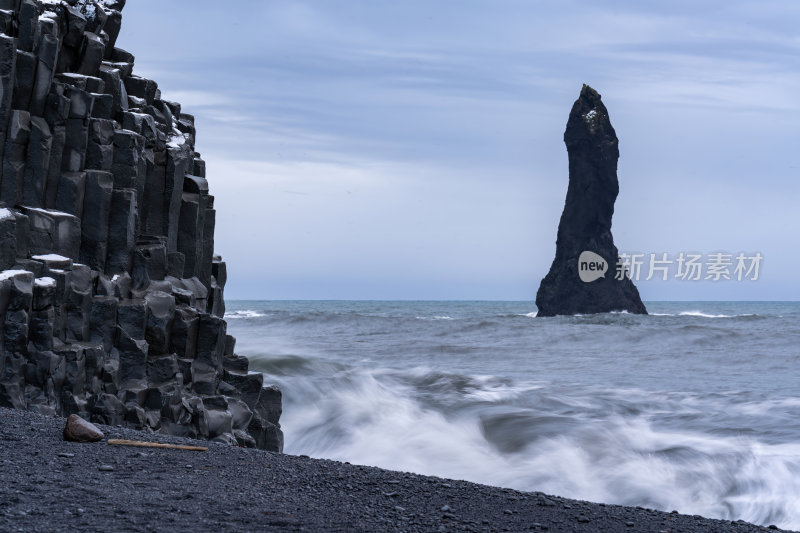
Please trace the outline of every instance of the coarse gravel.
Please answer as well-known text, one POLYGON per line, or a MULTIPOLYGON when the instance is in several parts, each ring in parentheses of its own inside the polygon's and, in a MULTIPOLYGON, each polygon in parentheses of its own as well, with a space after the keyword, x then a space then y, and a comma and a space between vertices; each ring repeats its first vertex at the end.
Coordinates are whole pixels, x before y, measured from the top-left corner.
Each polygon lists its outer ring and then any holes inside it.
POLYGON ((769 527, 644 509, 576 501, 535 492, 526 492, 350 464, 146 433, 118 427, 100 426, 107 438, 115 438, 207 446, 208 452, 173 450, 109 445, 106 440, 89 444, 65 442, 62 435, 65 419, 0 408, 0 532, 135 531, 249 532, 256 531, 366 532, 495 531, 605 532, 747 532, 772 531, 769 527))

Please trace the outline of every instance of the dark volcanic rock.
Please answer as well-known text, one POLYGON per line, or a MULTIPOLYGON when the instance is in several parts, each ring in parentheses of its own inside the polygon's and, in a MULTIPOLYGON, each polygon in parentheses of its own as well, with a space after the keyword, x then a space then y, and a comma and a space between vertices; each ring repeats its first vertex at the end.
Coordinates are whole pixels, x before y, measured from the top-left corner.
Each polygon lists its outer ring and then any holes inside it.
POLYGON ((281 451, 283 438, 277 418, 280 414, 280 393, 263 386, 263 375, 247 378, 248 360, 234 353, 235 339, 227 335, 224 299, 227 269, 214 249, 215 210, 204 162, 195 150, 196 129, 193 116, 182 112, 181 104, 163 100, 157 82, 134 75, 135 55, 114 46, 120 31, 124 0, 67 0, 63 2, 34 0, 0 0, 0 405, 52 415, 80 415, 94 421, 281 451), (238 372, 241 379, 223 380, 226 372, 238 372))
POLYGON ((641 314, 647 313, 634 284, 627 276, 617 276, 618 251, 614 243, 611 231, 614 206, 619 190, 617 175, 618 140, 600 96, 593 88, 584 85, 579 97, 572 107, 564 137, 569 159, 569 184, 565 205, 559 225, 556 246, 556 255, 549 272, 542 281, 536 297, 538 316, 571 315, 622 311, 641 314), (581 279, 581 267, 586 280, 581 279))
POLYGON ((63 433, 65 440, 73 442, 96 442, 103 439, 104 435, 97 426, 83 419, 77 415, 73 414, 68 417, 63 433))

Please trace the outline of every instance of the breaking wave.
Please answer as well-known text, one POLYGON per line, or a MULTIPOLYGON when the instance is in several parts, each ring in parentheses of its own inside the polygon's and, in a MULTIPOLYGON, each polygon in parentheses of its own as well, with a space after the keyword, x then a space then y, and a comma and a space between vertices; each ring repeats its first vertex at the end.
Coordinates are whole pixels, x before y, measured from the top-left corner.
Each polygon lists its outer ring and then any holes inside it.
POLYGON ((525 304, 449 303, 436 306, 419 303, 329 303, 283 304, 276 302, 258 309, 264 316, 252 321, 232 321, 228 330, 239 338, 240 351, 251 358, 251 369, 261 371, 284 390, 283 424, 288 452, 596 501, 644 507, 800 529, 800 382, 797 378, 800 305, 779 307, 652 306, 657 316, 616 314, 532 320, 525 304), (418 320, 443 315, 452 320, 418 320), (292 317, 303 316, 310 320, 292 322, 292 317))
POLYGON ((237 310, 229 313, 226 313, 224 318, 228 320, 235 319, 247 319, 258 318, 266 316, 266 314, 251 310, 237 310))

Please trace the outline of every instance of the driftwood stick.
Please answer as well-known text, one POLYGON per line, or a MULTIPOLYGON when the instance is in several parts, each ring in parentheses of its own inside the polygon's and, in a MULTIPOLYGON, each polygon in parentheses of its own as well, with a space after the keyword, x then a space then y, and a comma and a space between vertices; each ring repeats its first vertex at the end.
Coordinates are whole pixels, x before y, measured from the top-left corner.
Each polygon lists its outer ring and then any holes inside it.
POLYGON ((194 451, 208 451, 207 447, 180 445, 169 444, 130 440, 118 439, 110 439, 107 441, 109 445, 116 445, 131 446, 157 448, 172 449, 194 451))

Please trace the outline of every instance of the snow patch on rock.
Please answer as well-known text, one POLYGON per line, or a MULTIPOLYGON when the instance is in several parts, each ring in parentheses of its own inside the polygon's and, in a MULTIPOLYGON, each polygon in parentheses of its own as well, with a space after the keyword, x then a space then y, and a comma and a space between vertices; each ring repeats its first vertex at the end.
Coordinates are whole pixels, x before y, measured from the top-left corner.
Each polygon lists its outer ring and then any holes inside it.
POLYGON ((66 257, 56 254, 52 254, 35 255, 31 258, 38 261, 70 261, 70 259, 66 257))
POLYGON ((29 272, 25 270, 7 270, 0 272, 0 281, 4 281, 12 278, 19 275, 24 274, 29 274, 29 272))

